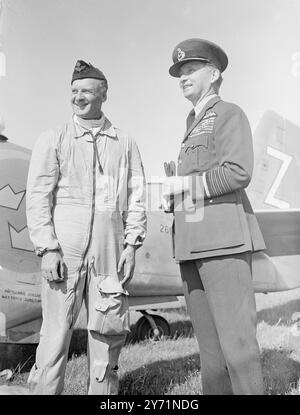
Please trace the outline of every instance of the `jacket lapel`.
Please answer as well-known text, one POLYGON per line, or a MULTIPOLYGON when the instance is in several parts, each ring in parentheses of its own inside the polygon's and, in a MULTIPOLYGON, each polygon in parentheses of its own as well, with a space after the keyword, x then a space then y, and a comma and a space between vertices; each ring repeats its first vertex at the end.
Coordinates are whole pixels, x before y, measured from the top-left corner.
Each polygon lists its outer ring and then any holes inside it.
POLYGON ((221 100, 222 99, 218 96, 217 96, 208 101, 202 110, 199 114, 195 119, 194 121, 186 131, 184 136, 183 141, 187 138, 190 133, 202 119, 205 115, 208 110, 208 109, 212 108, 215 104, 221 100))

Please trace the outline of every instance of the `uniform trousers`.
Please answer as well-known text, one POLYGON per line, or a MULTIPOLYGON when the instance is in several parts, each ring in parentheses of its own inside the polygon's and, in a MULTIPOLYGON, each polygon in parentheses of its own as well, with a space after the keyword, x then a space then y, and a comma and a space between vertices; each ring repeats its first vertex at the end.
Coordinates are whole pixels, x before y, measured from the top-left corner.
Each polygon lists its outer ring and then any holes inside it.
POLYGON ((187 308, 199 346, 200 353, 202 388, 203 394, 227 395, 231 394, 244 395, 249 394, 258 395, 263 394, 263 382, 259 348, 256 336, 256 307, 251 274, 251 253, 245 253, 180 262, 180 268, 187 308))

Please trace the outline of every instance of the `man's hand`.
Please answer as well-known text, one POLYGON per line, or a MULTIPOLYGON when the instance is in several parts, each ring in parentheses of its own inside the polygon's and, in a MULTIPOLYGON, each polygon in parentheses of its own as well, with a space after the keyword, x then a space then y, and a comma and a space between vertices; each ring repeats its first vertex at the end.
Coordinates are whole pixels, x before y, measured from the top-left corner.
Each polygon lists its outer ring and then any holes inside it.
POLYGON ((124 266, 124 277, 121 281, 121 283, 123 287, 132 279, 134 271, 135 265, 135 255, 136 247, 132 245, 127 245, 125 249, 123 251, 120 258, 118 266, 118 272, 120 272, 124 266))
POLYGON ((64 273, 64 262, 60 253, 61 252, 54 252, 48 251, 50 252, 45 252, 45 253, 42 258, 42 262, 41 266, 42 274, 43 277, 50 282, 50 281, 61 282, 63 281, 65 276, 64 273))
POLYGON ((165 173, 167 177, 174 176, 176 175, 176 166, 174 161, 170 161, 168 164, 168 162, 164 162, 164 167, 165 173))

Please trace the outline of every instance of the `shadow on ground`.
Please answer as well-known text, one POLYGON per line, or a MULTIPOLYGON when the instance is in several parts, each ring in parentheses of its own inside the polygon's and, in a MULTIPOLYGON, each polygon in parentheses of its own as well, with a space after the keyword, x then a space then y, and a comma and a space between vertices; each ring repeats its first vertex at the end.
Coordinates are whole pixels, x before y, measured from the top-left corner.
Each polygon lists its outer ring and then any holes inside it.
POLYGON ((0 343, 0 371, 5 369, 9 369, 13 371, 17 374, 29 371, 34 363, 37 344, 20 344, 0 343))
POLYGON ((263 321, 271 325, 281 324, 282 325, 290 325, 292 322, 292 315, 297 312, 300 312, 300 299, 296 299, 291 301, 284 304, 269 308, 258 311, 257 314, 258 322, 263 321))
POLYGON ((87 337, 88 339, 87 331, 86 329, 82 329, 76 328, 78 329, 74 329, 69 349, 68 358, 70 358, 74 355, 75 356, 79 356, 82 354, 86 354, 87 352, 87 337))
MULTIPOLYGON (((200 363, 199 354, 196 353, 188 356, 170 360, 159 360, 125 373, 120 380, 120 394, 133 395, 144 395, 146 390, 148 395, 159 395, 170 394, 174 388, 179 389, 183 394, 191 392, 194 394, 201 393, 200 370, 200 363)), ((261 355, 265 388, 265 394, 272 395, 299 394, 298 384, 300 375, 300 355, 291 354, 287 349, 263 349, 261 355)), ((16 356, 22 359, 17 363, 21 366, 9 365, 6 360, 5 369, 10 368, 21 372, 25 372, 29 370, 33 361, 29 359, 30 364, 24 365, 25 356, 34 358, 36 345, 18 345, 16 349, 10 348, 8 355, 14 350, 17 352, 16 356)), ((73 338, 70 348, 69 356, 86 353, 86 348, 87 332, 83 329, 76 329, 73 338)), ((26 380, 23 375, 17 383, 24 383, 26 380)))
POLYGON ((262 351, 261 356, 265 389, 265 394, 276 395, 283 395, 291 392, 291 389, 297 389, 300 376, 300 358, 299 361, 291 357, 290 353, 285 350, 266 349, 262 351))
MULTIPOLYGON (((186 383, 189 378, 194 378, 190 382, 198 390, 191 393, 200 393, 201 389, 200 372, 200 361, 198 353, 193 355, 168 361, 164 360, 149 364, 127 373, 120 379, 120 394, 139 395, 144 394, 146 389, 148 395, 160 395, 169 394, 175 384, 177 388, 186 383)), ((272 395, 299 394, 298 384, 300 373, 300 361, 295 360, 287 351, 281 350, 269 350, 263 350, 261 356, 263 371, 265 394, 272 395)), ((186 385, 187 394, 190 386, 186 385)), ((186 390, 183 386, 180 390, 186 390)))
MULTIPOLYGON (((194 354, 186 357, 166 361, 166 360, 160 361, 146 365, 125 374, 120 380, 120 394, 133 395, 144 395, 146 390, 148 395, 160 395, 167 394, 174 385, 178 386, 186 383, 188 378, 191 376, 199 376, 200 364, 199 354, 194 354)), ((200 389, 200 378, 199 380, 199 391, 200 389)))
MULTIPOLYGON (((35 359, 37 344, 14 344, 2 343, 0 346, 0 370, 9 369, 13 370, 19 373, 28 372, 34 363, 35 359)), ((70 345, 68 356, 70 358, 73 356, 79 356, 87 353, 87 329, 76 328, 73 333, 70 345)), ((184 321, 180 321, 170 323, 170 329, 171 331, 170 338, 176 339, 178 337, 193 337, 193 331, 192 326, 189 320, 184 321)), ((126 344, 131 343, 138 343, 138 341, 134 335, 134 324, 131 327, 131 332, 127 335, 126 344)))

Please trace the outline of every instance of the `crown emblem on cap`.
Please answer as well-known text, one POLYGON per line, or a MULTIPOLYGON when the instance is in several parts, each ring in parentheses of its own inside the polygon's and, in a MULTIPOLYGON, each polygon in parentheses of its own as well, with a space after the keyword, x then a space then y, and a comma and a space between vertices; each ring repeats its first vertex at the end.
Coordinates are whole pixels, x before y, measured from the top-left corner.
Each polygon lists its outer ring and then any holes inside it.
POLYGON ((88 65, 83 61, 77 61, 76 65, 75 66, 74 71, 79 73, 83 71, 84 69, 88 68, 88 65))
POLYGON ((181 61, 185 56, 185 52, 183 51, 179 48, 177 50, 177 57, 178 61, 181 61))

